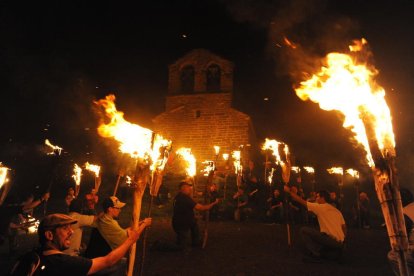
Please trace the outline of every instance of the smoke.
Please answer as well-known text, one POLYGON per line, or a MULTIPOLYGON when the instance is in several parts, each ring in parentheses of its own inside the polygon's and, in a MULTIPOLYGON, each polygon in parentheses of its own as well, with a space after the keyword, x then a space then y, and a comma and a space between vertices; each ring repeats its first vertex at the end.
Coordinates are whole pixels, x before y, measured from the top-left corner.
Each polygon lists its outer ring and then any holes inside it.
POLYGON ((223 1, 226 5, 230 13, 236 21, 249 23, 259 28, 266 28, 268 32, 267 54, 274 59, 276 66, 276 72, 277 76, 289 76, 294 83, 298 83, 320 67, 320 59, 327 53, 333 51, 338 51, 346 49, 352 39, 359 38, 358 32, 359 27, 357 23, 351 19, 342 15, 335 10, 335 6, 325 0, 312 0, 268 1, 264 0, 258 1, 250 0, 252 1, 223 1))

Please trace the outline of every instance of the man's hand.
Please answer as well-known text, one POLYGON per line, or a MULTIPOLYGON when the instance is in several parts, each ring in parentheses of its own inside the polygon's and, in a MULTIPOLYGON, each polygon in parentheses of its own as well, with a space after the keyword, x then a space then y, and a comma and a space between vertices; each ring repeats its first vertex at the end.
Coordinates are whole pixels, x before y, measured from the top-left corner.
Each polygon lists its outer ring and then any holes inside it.
POLYGON ((288 193, 290 193, 291 190, 289 186, 288 185, 284 185, 284 191, 288 193))

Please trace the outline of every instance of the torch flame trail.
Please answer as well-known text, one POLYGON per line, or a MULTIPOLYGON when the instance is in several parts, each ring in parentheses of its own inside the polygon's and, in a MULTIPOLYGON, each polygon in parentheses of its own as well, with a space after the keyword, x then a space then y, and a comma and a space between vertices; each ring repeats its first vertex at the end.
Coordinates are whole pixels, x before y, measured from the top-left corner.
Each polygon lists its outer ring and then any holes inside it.
POLYGON ((46 154, 50 155, 54 155, 55 153, 56 152, 57 152, 59 156, 60 155, 62 150, 64 149, 56 145, 53 145, 47 138, 45 141, 45 145, 49 146, 52 150, 52 151, 46 154))
POLYGON ((214 146, 215 154, 217 157, 220 151, 220 146, 214 146))
POLYGON ((302 167, 304 168, 307 173, 311 174, 315 173, 315 171, 313 167, 307 166, 302 167))
POLYGON ((296 173, 300 173, 301 171, 300 167, 296 166, 292 166, 291 169, 293 171, 296 173))
POLYGON ((176 151, 177 156, 178 155, 179 155, 185 160, 186 164, 186 172, 187 176, 192 177, 194 177, 196 174, 196 159, 192 153, 191 150, 191 148, 181 148, 176 151))
POLYGON ((119 150, 124 153, 130 154, 131 157, 138 158, 147 159, 151 153, 153 132, 151 130, 129 122, 124 119, 124 113, 117 110, 115 103, 115 95, 109 95, 105 98, 95 102, 95 104, 104 108, 106 116, 110 121, 108 124, 102 123, 98 128, 98 132, 102 137, 113 138, 119 142, 120 144, 119 150))
POLYGON ((1 161, 0 164, 0 190, 2 187, 8 180, 7 176, 8 172, 10 169, 2 165, 1 161))
POLYGON ((82 173, 82 168, 80 167, 75 163, 74 166, 74 170, 73 168, 74 175, 73 173, 72 177, 75 181, 76 186, 80 186, 82 173))
POLYGON ((243 169, 241 162, 241 151, 237 150, 239 151, 234 151, 232 152, 233 164, 235 169, 235 173, 237 174, 241 174, 243 169))
POLYGON ((366 46, 368 41, 361 39, 349 47, 349 54, 337 53, 331 53, 326 56, 325 64, 318 73, 314 74, 310 79, 303 81, 296 91, 297 96, 303 100, 309 99, 318 104, 321 109, 339 111, 344 117, 343 126, 354 132, 355 138, 364 148, 366 152, 366 159, 373 172, 377 196, 380 202, 392 250, 398 255, 399 275, 410 275, 407 264, 408 242, 398 181, 396 173, 395 161, 396 157, 394 136, 390 111, 385 100, 385 90, 377 84, 373 78, 379 73, 373 66, 368 67, 366 61, 361 59, 370 56, 366 46), (374 152, 374 157, 371 148, 374 152))
POLYGON ((365 50, 366 40, 362 39, 361 41, 357 41, 351 46, 349 55, 341 53, 331 53, 326 56, 325 65, 320 71, 307 80, 302 82, 300 86, 296 90, 297 96, 303 100, 310 100, 319 104, 320 108, 326 110, 335 110, 344 115, 344 119, 343 126, 351 130, 355 134, 355 138, 364 148, 366 152, 366 158, 369 166, 373 168, 375 166, 369 145, 365 125, 363 124, 368 124, 374 131, 376 140, 383 156, 387 154, 395 157, 395 140, 392 125, 390 111, 385 100, 385 91, 373 80, 377 74, 377 70, 368 67, 356 59, 356 54, 362 54, 365 50))
POLYGON ((228 159, 229 161, 229 154, 228 153, 224 153, 222 154, 223 160, 227 161, 228 159))
POLYGON ((94 173, 96 177, 99 177, 101 167, 98 165, 91 164, 88 162, 86 162, 85 165, 85 169, 94 173))
POLYGON ((347 169, 346 172, 347 173, 353 177, 355 178, 359 178, 359 172, 357 170, 351 169, 347 169))
POLYGON ((327 170, 329 174, 336 174, 343 175, 343 168, 341 167, 331 167, 333 168, 327 169, 327 170))

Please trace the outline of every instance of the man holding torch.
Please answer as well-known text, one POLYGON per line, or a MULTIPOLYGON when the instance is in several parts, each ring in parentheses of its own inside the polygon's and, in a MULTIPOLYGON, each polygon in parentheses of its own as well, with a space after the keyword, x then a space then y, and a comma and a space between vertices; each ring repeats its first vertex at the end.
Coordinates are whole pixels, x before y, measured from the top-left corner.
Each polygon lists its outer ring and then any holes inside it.
MULTIPOLYGON (((136 242, 145 228, 151 224, 151 219, 147 218, 139 225, 138 229, 128 229, 128 238, 116 249, 105 256, 92 259, 76 256, 71 256, 63 253, 62 251, 69 248, 70 244, 70 238, 73 233, 71 226, 78 221, 69 216, 62 214, 53 214, 45 217, 42 221, 39 226, 38 232, 41 249, 39 253, 33 253, 36 260, 40 258, 40 262, 36 262, 34 268, 30 272, 39 275, 89 275, 99 272, 116 264, 126 253, 132 244, 136 242)), ((26 268, 24 263, 18 263, 13 269, 10 275, 32 275, 23 270, 26 268)))
POLYGON ((177 237, 177 244, 180 249, 185 249, 187 237, 188 232, 191 231, 191 238, 193 247, 198 247, 202 246, 200 238, 198 225, 194 213, 194 209, 201 211, 205 211, 210 209, 220 201, 217 199, 213 202, 209 204, 205 205, 200 204, 195 202, 191 197, 192 193, 192 185, 184 181, 179 184, 180 191, 174 199, 173 205, 174 207, 172 222, 173 229, 176 233, 177 237))
POLYGON ((310 227, 302 227, 300 231, 306 247, 310 254, 310 257, 314 260, 320 260, 320 258, 330 257, 334 252, 338 259, 342 253, 343 246, 347 231, 345 222, 341 212, 330 204, 328 203, 329 199, 329 193, 326 191, 319 191, 316 195, 316 203, 306 201, 292 191, 286 184, 284 187, 285 192, 289 193, 293 200, 301 204, 316 215, 320 226, 320 231, 310 227))

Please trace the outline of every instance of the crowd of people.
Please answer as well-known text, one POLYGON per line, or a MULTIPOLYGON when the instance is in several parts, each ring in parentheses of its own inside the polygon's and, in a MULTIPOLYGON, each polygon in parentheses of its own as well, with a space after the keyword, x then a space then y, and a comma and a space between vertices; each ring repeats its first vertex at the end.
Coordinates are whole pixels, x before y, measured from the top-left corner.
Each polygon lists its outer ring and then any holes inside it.
MULTIPOLYGON (((305 260, 317 261, 324 259, 337 259, 341 257, 346 239, 347 229, 343 215, 341 201, 335 193, 322 190, 317 192, 312 191, 306 198, 302 188, 294 185, 265 186, 252 174, 244 177, 234 194, 230 194, 227 199, 222 197, 222 187, 216 183, 209 183, 206 191, 208 200, 203 204, 194 199, 193 185, 187 181, 180 181, 177 194, 173 199, 172 228, 176 235, 174 250, 185 250, 188 246, 201 247, 203 242, 197 221, 197 212, 206 211, 211 220, 223 219, 223 208, 224 200, 233 207, 232 218, 238 222, 253 220, 273 224, 289 223, 301 226, 300 233, 306 248, 305 260)), ((40 248, 32 252, 30 258, 23 258, 14 268, 14 275, 20 275, 22 269, 27 269, 23 264, 37 259, 36 269, 42 268, 38 275, 56 275, 57 273, 65 275, 85 275, 99 273, 103 275, 124 275, 126 270, 126 262, 125 254, 130 246, 139 238, 143 230, 151 224, 151 217, 140 222, 138 229, 122 228, 118 222, 119 216, 126 204, 115 196, 107 197, 100 201, 95 188, 81 198, 76 196, 74 188, 70 188, 63 200, 68 208, 66 213, 45 214, 37 230, 40 248), (85 229, 89 229, 87 243, 84 243, 83 233, 85 229), (103 211, 98 214, 96 207, 99 202, 103 211)), ((48 192, 36 199, 30 194, 21 204, 5 204, 0 207, 0 242, 4 243, 12 230, 21 228, 23 218, 32 213, 34 208, 49 200, 50 193, 48 192)), ((361 192, 354 211, 355 225, 364 228, 370 228, 370 203, 366 192, 361 192)), ((396 257, 390 253, 389 257, 392 263, 395 262, 396 257)), ((407 207, 407 216, 410 217, 412 207, 407 207)), ((9 244, 13 244, 13 238, 9 240, 9 244)))

